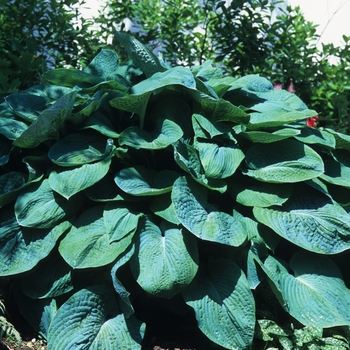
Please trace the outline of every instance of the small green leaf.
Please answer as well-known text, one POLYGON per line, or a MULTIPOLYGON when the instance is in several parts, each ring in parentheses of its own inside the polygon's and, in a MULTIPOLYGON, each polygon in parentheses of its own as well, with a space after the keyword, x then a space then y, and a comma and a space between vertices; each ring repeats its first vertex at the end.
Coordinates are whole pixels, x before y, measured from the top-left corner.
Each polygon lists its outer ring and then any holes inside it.
POLYGON ((245 160, 248 168, 246 174, 261 181, 273 183, 299 182, 311 179, 322 175, 324 171, 324 166, 321 156, 308 146, 294 140, 289 139, 273 143, 265 144, 255 144, 248 149, 245 160))
POLYGON ((59 99, 50 107, 41 112, 37 119, 12 143, 16 146, 24 148, 33 148, 45 141, 49 139, 56 139, 59 132, 63 127, 66 119, 68 119, 71 113, 77 93, 76 91, 72 91, 59 99))
POLYGON ((119 171, 115 177, 115 181, 119 188, 125 192, 132 195, 137 196, 153 196, 165 193, 170 192, 172 188, 174 182, 178 176, 178 173, 170 170, 165 170, 158 172, 152 169, 147 169, 142 166, 138 166, 131 168, 126 168, 119 171))
POLYGON ((219 210, 207 202, 207 192, 206 188, 191 180, 181 176, 174 184, 172 192, 172 200, 174 204, 175 212, 182 225, 199 238, 204 240, 211 241, 232 246, 240 246, 247 239, 247 234, 241 222, 230 215, 219 210))
POLYGON ((253 296, 248 283, 242 270, 233 261, 226 259, 209 260, 207 267, 201 266, 199 272, 191 284, 182 293, 187 304, 194 309, 199 328, 207 337, 215 343, 227 349, 250 349, 253 340, 255 321, 255 305, 253 296))
POLYGON ((49 328, 48 335, 48 343, 53 345, 54 350, 80 349, 93 350, 113 350, 118 349, 141 350, 141 344, 145 330, 145 325, 138 321, 132 316, 126 320, 123 314, 119 314, 119 309, 115 294, 112 289, 104 285, 100 285, 80 290, 68 299, 59 309, 49 328))
POLYGON ((349 308, 350 304, 350 291, 345 285, 340 272, 338 268, 332 260, 324 256, 319 256, 305 252, 298 252, 292 258, 289 264, 291 269, 294 273, 290 275, 287 268, 270 255, 265 261, 263 267, 268 276, 277 289, 284 308, 301 323, 307 326, 313 326, 325 328, 345 325, 350 326, 349 308))
POLYGON ((51 188, 47 179, 46 179, 39 183, 33 184, 27 187, 17 198, 14 209, 15 209, 15 213, 18 223, 22 226, 40 228, 51 228, 58 224, 61 221, 75 213, 77 201, 75 200, 68 201, 62 197, 54 193, 51 188))
POLYGON ((168 298, 170 298, 182 290, 192 281, 198 270, 198 255, 196 239, 189 233, 183 230, 169 224, 163 224, 160 228, 145 217, 144 224, 140 228, 140 232, 136 241, 135 252, 130 261, 130 266, 134 277, 142 288, 147 292, 153 295, 168 298))

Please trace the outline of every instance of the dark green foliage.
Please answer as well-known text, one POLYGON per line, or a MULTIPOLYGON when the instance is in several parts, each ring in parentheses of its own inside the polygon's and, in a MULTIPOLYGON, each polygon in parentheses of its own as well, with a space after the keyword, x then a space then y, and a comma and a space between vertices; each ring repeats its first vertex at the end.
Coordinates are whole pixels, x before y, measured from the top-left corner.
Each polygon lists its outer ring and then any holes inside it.
POLYGON ((44 73, 48 68, 68 66, 79 67, 86 65, 92 58, 98 46, 98 42, 92 38, 90 27, 91 23, 80 17, 78 11, 73 9, 84 5, 84 0, 55 1, 57 0, 42 1, 12 0, 14 1, 0 0, 0 98, 17 91, 27 89, 35 83, 39 83, 44 73))
POLYGON ((323 349, 347 349, 350 320, 349 272, 344 263, 349 258, 350 240, 349 165, 350 137, 330 129, 314 129, 306 126, 306 120, 318 113, 308 108, 295 94, 273 88, 272 82, 255 74, 238 78, 223 76, 221 70, 207 62, 188 68, 182 66, 168 67, 138 41, 124 33, 116 34, 134 63, 121 64, 115 51, 103 49, 84 70, 60 68, 46 72, 43 83, 7 97, 0 110, 0 132, 2 136, 0 186, 0 277, 8 281, 21 313, 47 341, 51 350, 84 349, 140 349, 149 323, 140 306, 152 297, 154 307, 169 305, 179 313, 195 316, 200 331, 212 342, 226 349, 263 348, 279 344, 284 350, 316 345, 323 349))

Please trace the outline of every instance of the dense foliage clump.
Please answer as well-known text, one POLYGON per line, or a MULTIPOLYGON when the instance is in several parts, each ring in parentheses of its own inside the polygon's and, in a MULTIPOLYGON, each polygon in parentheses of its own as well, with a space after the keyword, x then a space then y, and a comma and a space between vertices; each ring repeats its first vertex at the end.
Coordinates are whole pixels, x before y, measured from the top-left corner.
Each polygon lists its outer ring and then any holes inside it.
POLYGON ((349 277, 345 263, 350 248, 349 181, 350 137, 329 129, 308 127, 306 120, 316 115, 295 94, 276 89, 264 78, 254 74, 239 78, 226 76, 209 61, 190 69, 180 66, 170 67, 134 38, 120 32, 115 35, 129 54, 131 61, 121 65, 116 52, 103 49, 84 70, 58 68, 45 73, 43 83, 20 93, 9 95, 0 107, 1 161, 0 190, 1 221, 0 228, 0 276, 10 286, 21 313, 48 342, 49 349, 140 349, 148 324, 139 311, 140 300, 151 298, 160 305, 176 305, 177 313, 194 313, 200 330, 214 343, 226 349, 245 349, 273 344, 289 349, 317 343, 328 349, 346 349, 350 316, 349 277))

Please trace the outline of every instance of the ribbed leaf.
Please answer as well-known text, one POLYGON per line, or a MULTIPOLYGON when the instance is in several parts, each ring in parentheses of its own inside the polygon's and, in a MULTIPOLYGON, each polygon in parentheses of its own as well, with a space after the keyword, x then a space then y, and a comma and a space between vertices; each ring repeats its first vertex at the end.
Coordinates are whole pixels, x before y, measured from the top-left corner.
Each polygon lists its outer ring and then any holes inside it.
POLYGON ((152 196, 170 192, 174 182, 178 176, 178 173, 168 170, 164 170, 158 173, 152 169, 147 169, 142 166, 138 166, 133 168, 126 168, 119 171, 115 177, 115 181, 119 188, 129 194, 137 196, 152 196))
POLYGON ((75 200, 68 201, 62 197, 54 193, 51 188, 47 179, 45 179, 40 183, 31 185, 17 197, 15 205, 15 214, 18 222, 21 226, 41 228, 50 228, 55 226, 56 224, 75 213, 77 201, 75 200))
POLYGON ((15 217, 11 209, 2 210, 1 214, 2 220, 0 228, 0 275, 5 276, 14 275, 29 271, 41 261, 47 257, 56 244, 61 235, 68 230, 71 225, 68 221, 56 225, 53 229, 32 229, 19 226, 15 217))
POLYGON ((6 97, 5 100, 15 114, 26 121, 32 122, 36 120, 41 112, 47 108, 48 99, 44 96, 39 96, 35 94, 29 94, 31 93, 22 92, 24 93, 12 94, 6 97))
POLYGON ((0 176, 0 208, 6 204, 16 200, 18 194, 25 185, 28 177, 24 174, 19 172, 8 172, 0 176))
POLYGON ((204 187, 193 181, 184 177, 180 177, 174 184, 172 192, 172 200, 174 204, 175 212, 182 225, 199 238, 205 240, 211 241, 232 246, 239 246, 246 240, 247 234, 241 222, 230 215, 219 210, 207 202, 207 191, 204 187))
POLYGON ((321 129, 307 127, 300 130, 301 132, 300 134, 295 136, 295 139, 307 144, 315 144, 322 145, 326 146, 330 148, 335 148, 336 144, 336 142, 335 138, 333 134, 321 129))
POLYGON ((114 51, 106 49, 102 49, 94 58, 88 66, 86 67, 85 72, 93 75, 98 76, 105 80, 110 76, 116 72, 118 67, 118 56, 114 51))
POLYGON ((280 209, 259 208, 255 207, 253 210, 253 214, 258 221, 266 225, 283 237, 295 244, 303 248, 316 253, 325 254, 335 254, 350 249, 350 216, 340 205, 333 203, 325 196, 307 192, 306 194, 293 197, 280 209))
POLYGON ((49 70, 44 76, 44 81, 52 84, 64 86, 73 88, 77 85, 84 88, 93 86, 99 84, 104 80, 101 77, 82 71, 74 69, 58 68, 59 69, 49 70))
POLYGON ((244 154, 238 146, 233 145, 220 147, 216 144, 211 143, 197 142, 195 147, 199 152, 199 156, 206 176, 211 178, 222 179, 229 177, 234 174, 241 162, 244 158, 244 154))
POLYGON ((113 235, 115 235, 115 231, 107 232, 103 215, 103 207, 92 207, 84 212, 75 220, 71 229, 61 242, 59 246, 59 252, 69 265, 75 268, 86 268, 104 266, 116 260, 120 255, 124 253, 127 248, 131 243, 133 236, 133 231, 118 240, 113 239, 113 235))
POLYGON ((293 137, 298 136, 301 132, 301 130, 288 128, 283 128, 285 129, 280 129, 271 133, 272 132, 260 131, 252 131, 242 132, 244 133, 240 134, 249 140, 255 143, 270 143, 279 141, 293 137))
POLYGON ((126 350, 140 350, 145 328, 143 324, 131 316, 127 321, 122 314, 118 314, 119 310, 114 291, 106 286, 96 286, 90 288, 81 290, 68 299, 59 309, 49 328, 48 335, 48 342, 53 350, 81 349, 88 350, 113 350, 117 349, 126 350))
POLYGON ((191 175, 195 180, 203 185, 208 188, 223 193, 227 190, 227 186, 226 182, 221 179, 216 179, 208 178, 206 175, 200 160, 199 153, 194 147, 190 145, 180 141, 174 145, 174 158, 179 167, 181 168, 191 175))
POLYGON ((60 171, 61 172, 53 171, 51 172, 48 180, 51 188, 56 192, 68 199, 74 195, 90 187, 95 184, 99 181, 106 175, 109 170, 113 153, 112 151, 114 146, 112 144, 111 149, 106 149, 107 154, 105 158, 97 162, 93 163, 85 164, 80 167, 72 169, 60 171))
POLYGON ((120 135, 118 141, 121 146, 126 145, 132 147, 136 149, 153 149, 153 150, 165 148, 179 140, 183 135, 182 129, 174 122, 170 120, 166 119, 157 119, 154 131, 148 132, 136 126, 132 126, 123 130, 120 135))
POLYGON ((72 111, 77 92, 73 91, 58 99, 53 105, 41 112, 37 119, 13 142, 15 146, 26 148, 33 148, 37 146, 41 143, 49 139, 56 139, 58 133, 63 127, 66 119, 68 119, 72 111))
POLYGON ((225 259, 218 259, 216 260, 209 260, 208 265, 200 268, 199 272, 190 286, 185 289, 182 294, 187 304, 193 308, 195 313, 199 328, 207 337, 217 344, 227 349, 250 349, 253 340, 255 321, 255 305, 253 296, 250 290, 249 285, 242 271, 233 261, 225 259))
POLYGON ((72 167, 94 162, 100 160, 106 156, 106 141, 103 137, 98 137, 85 134, 77 134, 73 133, 66 136, 53 144, 48 153, 48 155, 51 161, 56 164, 65 167, 72 167))
POLYGON ((142 214, 136 214, 132 212, 127 208, 121 206, 117 204, 107 204, 103 214, 105 229, 109 233, 110 243, 117 242, 123 239, 125 236, 134 234, 137 228, 139 220, 142 214))
POLYGON ((270 256, 264 261, 264 269, 270 279, 277 289, 279 298, 282 302, 282 306, 294 317, 300 322, 307 326, 315 326, 325 328, 343 325, 350 326, 350 291, 345 285, 340 272, 338 268, 332 260, 324 256, 319 256, 305 252, 299 252, 294 255, 289 264, 293 274, 289 273, 285 266, 270 256))
POLYGON ((20 121, 14 120, 16 119, 4 118, 0 117, 0 133, 10 140, 14 140, 18 138, 28 127, 27 124, 24 123, 20 121))
POLYGON ((291 183, 305 181, 320 176, 324 171, 324 166, 321 156, 308 146, 296 141, 290 139, 268 144, 255 144, 248 149, 245 160, 248 168, 246 174, 261 181, 273 183, 291 183))
POLYGON ((180 224, 180 222, 175 212, 174 206, 169 193, 161 195, 155 197, 152 201, 150 206, 150 210, 155 214, 169 222, 174 224, 176 225, 180 224))
POLYGON ((235 200, 239 203, 246 206, 257 207, 270 207, 276 205, 281 205, 287 201, 290 197, 293 191, 292 185, 261 183, 250 186, 245 186, 237 184, 233 184, 232 189, 230 189, 230 193, 235 200))
POLYGON ((137 237, 136 242, 135 252, 130 261, 131 269, 134 277, 143 289, 147 292, 153 295, 163 297, 170 298, 182 290, 192 281, 198 270, 198 256, 196 239, 189 233, 169 224, 165 224, 159 228, 159 227, 146 218, 143 225, 140 229, 140 233, 137 237))
POLYGON ((143 72, 146 76, 148 78, 152 76, 155 73, 164 71, 165 69, 161 64, 159 60, 147 47, 142 44, 135 38, 125 33, 121 32, 116 32, 115 35, 118 40, 126 50, 128 52, 129 56, 133 61, 143 72))

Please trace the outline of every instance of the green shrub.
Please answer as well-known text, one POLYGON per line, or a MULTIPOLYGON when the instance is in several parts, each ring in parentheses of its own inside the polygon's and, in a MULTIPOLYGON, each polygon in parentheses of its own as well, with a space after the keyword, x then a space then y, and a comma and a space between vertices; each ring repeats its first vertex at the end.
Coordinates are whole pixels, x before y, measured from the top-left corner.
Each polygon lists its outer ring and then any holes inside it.
POLYGON ((32 0, 14 0, 10 1, 0 0, 0 103, 3 97, 11 93, 26 89, 40 82, 42 76, 49 68, 67 66, 77 68, 85 65, 93 58, 93 54, 98 46, 98 42, 93 37, 91 33, 90 22, 81 17, 78 11, 74 11, 74 7, 85 5, 85 0, 76 0, 60 1, 52 0, 39 2, 32 0))
POLYGON ((0 276, 12 280, 18 306, 22 313, 47 340, 50 350, 83 349, 140 349, 147 321, 135 317, 136 300, 140 295, 152 297, 160 306, 164 299, 176 304, 177 311, 194 312, 200 330, 214 343, 226 349, 262 348, 279 344, 285 349, 296 349, 311 345, 323 349, 346 349, 350 316, 349 276, 347 266, 350 224, 349 207, 350 137, 328 129, 307 127, 305 119, 317 115, 295 95, 283 90, 276 90, 268 80, 257 75, 249 75, 241 78, 223 77, 222 72, 208 61, 191 69, 179 66, 169 67, 135 39, 119 32, 117 38, 128 52, 134 64, 120 64, 114 51, 102 50, 84 70, 57 69, 46 72, 43 84, 32 87, 25 92, 8 96, 0 111, 2 145, 0 187, 1 224, 0 229, 0 276))

